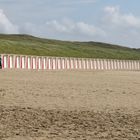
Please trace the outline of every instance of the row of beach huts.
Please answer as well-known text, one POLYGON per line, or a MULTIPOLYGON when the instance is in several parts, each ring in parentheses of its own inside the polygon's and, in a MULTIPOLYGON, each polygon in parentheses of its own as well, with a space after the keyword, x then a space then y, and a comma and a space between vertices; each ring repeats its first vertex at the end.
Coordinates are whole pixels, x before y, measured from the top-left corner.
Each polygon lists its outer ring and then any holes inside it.
POLYGON ((63 57, 37 56, 20 55, 8 54, 1 54, 0 57, 0 67, 3 69, 17 69, 44 70, 140 70, 140 60, 125 60, 107 59, 102 59, 84 58, 77 58, 67 57, 63 57))

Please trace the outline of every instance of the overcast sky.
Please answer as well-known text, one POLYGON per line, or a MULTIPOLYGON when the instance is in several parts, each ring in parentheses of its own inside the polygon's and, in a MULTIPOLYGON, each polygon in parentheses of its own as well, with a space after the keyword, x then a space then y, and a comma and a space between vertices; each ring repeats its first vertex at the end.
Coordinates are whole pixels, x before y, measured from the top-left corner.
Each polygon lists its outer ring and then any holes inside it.
POLYGON ((97 41, 118 44, 130 47, 140 48, 140 0, 0 0, 0 33, 19 34, 29 34, 34 35, 40 37, 56 39, 67 40, 92 41, 97 41))

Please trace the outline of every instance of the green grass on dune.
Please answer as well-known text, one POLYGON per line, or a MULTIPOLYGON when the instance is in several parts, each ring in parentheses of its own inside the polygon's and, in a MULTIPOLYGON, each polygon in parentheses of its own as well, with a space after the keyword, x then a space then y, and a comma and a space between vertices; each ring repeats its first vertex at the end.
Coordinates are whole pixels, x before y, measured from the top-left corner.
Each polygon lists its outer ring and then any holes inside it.
POLYGON ((134 49, 125 47, 121 47, 121 46, 103 43, 95 42, 79 42, 61 41, 57 40, 45 39, 35 37, 27 35, 8 35, 0 34, 0 53, 13 54, 35 55, 42 56, 52 56, 71 57, 90 58, 99 58, 118 59, 140 59, 140 50, 138 49, 134 49))

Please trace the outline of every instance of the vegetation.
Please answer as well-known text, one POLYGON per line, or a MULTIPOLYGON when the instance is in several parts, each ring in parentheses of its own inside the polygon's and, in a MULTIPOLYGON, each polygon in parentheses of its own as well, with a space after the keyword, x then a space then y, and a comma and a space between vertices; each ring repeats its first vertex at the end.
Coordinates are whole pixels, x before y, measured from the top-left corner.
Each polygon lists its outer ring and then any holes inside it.
POLYGON ((0 53, 13 54, 22 54, 29 55, 48 56, 53 56, 72 57, 76 57, 95 58, 99 58, 118 59, 140 59, 140 49, 134 49, 126 47, 104 43, 96 42, 75 42, 54 40, 50 39, 46 39, 38 38, 33 36, 27 35, 12 35, 0 34, 0 53))

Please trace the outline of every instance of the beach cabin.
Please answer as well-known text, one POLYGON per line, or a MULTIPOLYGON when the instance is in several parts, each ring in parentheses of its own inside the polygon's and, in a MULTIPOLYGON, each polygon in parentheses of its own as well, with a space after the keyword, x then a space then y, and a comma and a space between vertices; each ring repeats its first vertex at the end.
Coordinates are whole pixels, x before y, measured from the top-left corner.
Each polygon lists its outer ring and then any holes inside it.
POLYGON ((0 69, 2 69, 2 63, 1 54, 0 57, 0 69))

